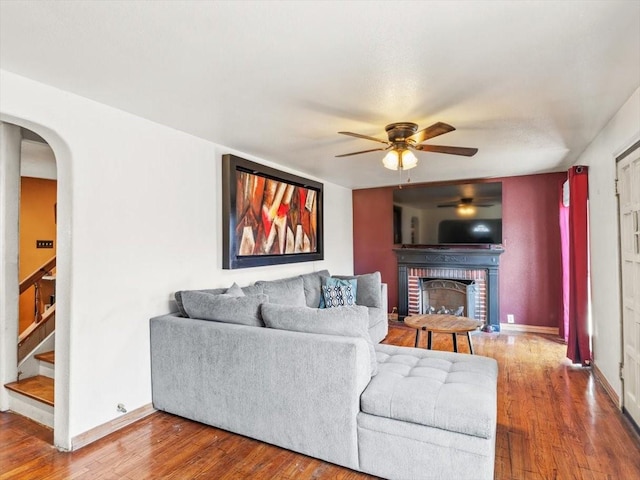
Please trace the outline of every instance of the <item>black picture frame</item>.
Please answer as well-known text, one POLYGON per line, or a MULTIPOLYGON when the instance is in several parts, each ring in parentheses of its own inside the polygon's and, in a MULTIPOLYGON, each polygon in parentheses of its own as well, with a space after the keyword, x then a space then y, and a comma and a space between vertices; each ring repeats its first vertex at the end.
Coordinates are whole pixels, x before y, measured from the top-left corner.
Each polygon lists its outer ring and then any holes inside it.
POLYGON ((222 158, 222 212, 223 234, 223 269, 235 269, 324 260, 323 226, 323 184, 318 182, 262 165, 231 154, 224 154, 222 158), (269 196, 272 191, 285 192, 278 201, 278 194, 269 196), (255 187, 251 192, 246 188, 249 184, 255 187), (267 201, 274 199, 270 207, 267 201))

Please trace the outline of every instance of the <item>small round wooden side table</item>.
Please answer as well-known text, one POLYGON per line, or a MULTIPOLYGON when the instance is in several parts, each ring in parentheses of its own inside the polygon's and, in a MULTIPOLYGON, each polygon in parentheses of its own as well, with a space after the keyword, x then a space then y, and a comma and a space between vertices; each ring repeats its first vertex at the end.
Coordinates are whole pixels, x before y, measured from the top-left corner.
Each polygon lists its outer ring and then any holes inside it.
POLYGON ((478 329, 482 326, 481 322, 465 317, 443 314, 427 314, 423 315, 417 315, 406 317, 403 322, 408 326, 417 329, 416 336, 415 346, 418 347, 421 333, 423 331, 427 331, 427 349, 432 349, 432 332, 452 334, 454 352, 458 352, 457 337, 457 333, 466 333, 469 345, 470 353, 473 354, 473 349, 470 336, 470 332, 478 329))

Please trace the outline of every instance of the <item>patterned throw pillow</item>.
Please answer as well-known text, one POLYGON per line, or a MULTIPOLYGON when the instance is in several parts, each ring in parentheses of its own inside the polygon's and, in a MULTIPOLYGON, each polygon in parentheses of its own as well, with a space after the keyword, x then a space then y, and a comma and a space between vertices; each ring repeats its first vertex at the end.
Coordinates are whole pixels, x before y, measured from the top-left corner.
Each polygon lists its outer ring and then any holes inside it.
POLYGON ((355 297, 351 285, 326 285, 322 287, 325 308, 329 308, 353 305, 355 304, 355 297))
POLYGON ((322 284, 319 308, 322 309, 327 307, 325 304, 325 291, 324 287, 332 287, 341 286, 345 287, 350 286, 353 298, 353 303, 351 304, 356 304, 357 292, 357 279, 341 279, 334 277, 322 277, 322 284))

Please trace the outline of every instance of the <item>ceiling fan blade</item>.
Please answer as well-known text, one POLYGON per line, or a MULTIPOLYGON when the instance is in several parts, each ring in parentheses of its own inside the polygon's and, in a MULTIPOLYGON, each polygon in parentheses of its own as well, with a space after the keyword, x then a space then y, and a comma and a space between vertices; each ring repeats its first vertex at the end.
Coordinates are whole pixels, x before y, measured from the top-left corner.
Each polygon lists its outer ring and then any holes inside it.
POLYGON ((355 155, 372 152, 377 151, 384 151, 388 149, 389 148, 376 148, 378 149, 373 149, 355 152, 344 154, 337 155, 334 157, 345 157, 355 155))
POLYGON ((383 143, 388 145, 390 143, 388 141, 382 140, 377 138, 364 135, 351 132, 346 132, 342 131, 337 133, 341 134, 351 136, 353 137, 365 139, 378 142, 383 143))
POLYGON ((406 140, 413 141, 418 145, 426 140, 455 130, 453 126, 446 124, 442 122, 438 122, 423 129, 408 137, 406 140))
POLYGON ((464 156, 470 157, 474 155, 478 152, 478 148, 457 147, 451 146, 429 145, 416 145, 414 148, 421 151, 425 151, 439 153, 464 156))
POLYGON ((458 206, 457 202, 456 204, 440 204, 436 206, 439 208, 454 208, 458 207, 458 206))

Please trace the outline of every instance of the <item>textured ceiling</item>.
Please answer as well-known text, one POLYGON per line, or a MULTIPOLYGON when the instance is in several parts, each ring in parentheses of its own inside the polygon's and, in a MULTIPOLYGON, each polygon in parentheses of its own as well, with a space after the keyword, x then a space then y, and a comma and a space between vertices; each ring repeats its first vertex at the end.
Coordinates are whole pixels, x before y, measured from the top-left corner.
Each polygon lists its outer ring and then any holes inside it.
POLYGON ((48 2, 0 1, 0 67, 192 134, 350 188, 397 184, 398 174, 381 167, 382 151, 339 159, 335 155, 379 146, 373 142, 337 135, 342 129, 385 139, 384 125, 398 121, 412 121, 424 127, 441 120, 458 128, 427 143, 474 147, 481 151, 473 158, 418 152, 419 166, 410 171, 412 182, 515 175, 562 170, 572 163, 640 84, 640 1, 577 1, 335 2, 113 1, 48 2))

